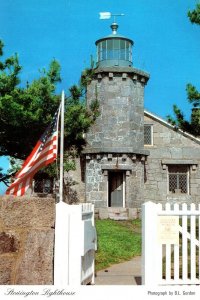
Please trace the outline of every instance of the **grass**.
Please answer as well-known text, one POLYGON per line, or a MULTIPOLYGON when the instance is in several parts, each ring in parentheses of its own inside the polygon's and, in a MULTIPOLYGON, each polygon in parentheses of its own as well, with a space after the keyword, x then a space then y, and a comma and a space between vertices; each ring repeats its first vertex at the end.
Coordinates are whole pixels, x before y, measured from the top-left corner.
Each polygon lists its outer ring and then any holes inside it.
POLYGON ((97 239, 98 247, 95 259, 96 263, 96 271, 106 268, 114 264, 129 260, 130 259, 135 256, 141 255, 141 246, 142 242, 141 233, 141 220, 116 221, 107 219, 109 220, 96 220, 97 239))

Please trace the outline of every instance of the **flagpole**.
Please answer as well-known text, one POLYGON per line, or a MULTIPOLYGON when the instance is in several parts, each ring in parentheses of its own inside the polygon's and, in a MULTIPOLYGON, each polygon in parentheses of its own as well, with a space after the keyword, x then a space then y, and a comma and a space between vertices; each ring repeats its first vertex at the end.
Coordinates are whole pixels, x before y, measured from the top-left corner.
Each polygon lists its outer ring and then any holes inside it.
POLYGON ((62 91, 61 102, 61 107, 60 114, 61 112, 60 133, 60 176, 59 195, 60 201, 56 205, 56 212, 55 229, 54 264, 54 285, 59 286, 66 287, 66 285, 69 285, 69 271, 68 273, 69 267, 69 208, 68 204, 63 201, 63 178, 64 172, 63 165, 64 143, 64 106, 65 98, 64 91, 62 91))
POLYGON ((64 201, 63 200, 63 179, 64 175, 63 164, 64 144, 64 104, 65 98, 64 91, 62 91, 61 104, 61 119, 60 136, 60 177, 59 194, 60 202, 64 201))

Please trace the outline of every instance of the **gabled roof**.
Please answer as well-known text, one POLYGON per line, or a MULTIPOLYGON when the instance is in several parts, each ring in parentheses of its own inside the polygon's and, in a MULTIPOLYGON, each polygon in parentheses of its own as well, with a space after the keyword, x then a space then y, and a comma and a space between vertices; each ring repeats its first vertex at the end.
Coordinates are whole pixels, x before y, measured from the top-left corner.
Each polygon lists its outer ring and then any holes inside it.
POLYGON ((146 115, 146 116, 151 118, 165 126, 181 134, 185 137, 190 139, 191 140, 197 143, 198 144, 200 144, 200 138, 198 138, 190 134, 189 133, 182 130, 171 124, 165 120, 158 116, 146 110, 144 110, 144 115, 146 115))

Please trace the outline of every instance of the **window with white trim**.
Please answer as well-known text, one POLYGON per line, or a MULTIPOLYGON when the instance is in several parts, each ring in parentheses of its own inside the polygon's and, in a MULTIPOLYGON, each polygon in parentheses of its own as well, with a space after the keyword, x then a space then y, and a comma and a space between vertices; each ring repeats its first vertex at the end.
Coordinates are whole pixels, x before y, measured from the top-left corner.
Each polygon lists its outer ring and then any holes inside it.
POLYGON ((153 126, 149 124, 144 124, 144 145, 153 145, 153 126))
POLYGON ((189 194, 189 169, 187 165, 168 165, 168 185, 169 193, 174 194, 189 194))

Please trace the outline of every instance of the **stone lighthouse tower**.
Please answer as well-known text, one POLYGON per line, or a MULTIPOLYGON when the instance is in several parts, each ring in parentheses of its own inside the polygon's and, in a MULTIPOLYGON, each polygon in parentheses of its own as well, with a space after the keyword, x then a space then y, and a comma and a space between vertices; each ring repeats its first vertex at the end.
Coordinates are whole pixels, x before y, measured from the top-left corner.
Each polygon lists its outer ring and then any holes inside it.
POLYGON ((140 207, 143 200, 143 193, 145 162, 149 151, 144 151, 144 126, 143 122, 144 106, 144 88, 150 76, 143 71, 136 69, 132 66, 132 51, 133 41, 117 33, 118 26, 115 22, 111 25, 112 33, 106 37, 100 39, 96 41, 97 53, 97 66, 93 80, 87 87, 87 106, 91 104, 92 100, 97 99, 99 103, 100 114, 95 123, 87 134, 87 145, 84 151, 86 164, 85 175, 86 202, 91 202, 95 204, 95 208, 102 212, 108 216, 114 214, 131 216, 131 212, 133 208, 140 207))

